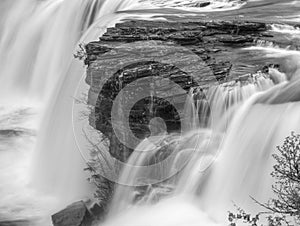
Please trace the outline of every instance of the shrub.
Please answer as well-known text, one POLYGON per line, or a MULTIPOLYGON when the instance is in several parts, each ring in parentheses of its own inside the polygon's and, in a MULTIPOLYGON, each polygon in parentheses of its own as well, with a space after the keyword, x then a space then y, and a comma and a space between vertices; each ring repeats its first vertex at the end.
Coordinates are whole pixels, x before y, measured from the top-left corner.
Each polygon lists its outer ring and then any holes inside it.
POLYGON ((283 145, 277 147, 279 154, 274 154, 273 156, 277 163, 274 166, 274 171, 270 174, 275 178, 276 182, 275 185, 271 186, 276 196, 276 198, 270 200, 267 204, 262 205, 273 212, 281 214, 288 215, 294 218, 296 222, 300 223, 300 135, 293 133, 285 139, 283 145))
POLYGON ((259 202, 253 198, 256 203, 265 208, 268 212, 261 213, 257 214, 254 218, 238 207, 238 214, 229 213, 230 226, 235 226, 237 221, 242 220, 252 226, 256 226, 260 215, 264 214, 268 214, 267 220, 268 222, 268 226, 296 225, 300 225, 300 135, 292 132, 290 136, 286 137, 282 146, 277 146, 278 153, 274 154, 273 157, 276 161, 271 175, 275 180, 275 184, 271 187, 276 197, 271 199, 265 204, 259 202), (289 221, 295 222, 293 224, 289 221))
POLYGON ((86 47, 84 46, 87 46, 83 43, 80 43, 78 47, 80 47, 75 51, 77 52, 73 54, 76 59, 77 57, 77 59, 85 61, 86 57, 87 59, 86 47))

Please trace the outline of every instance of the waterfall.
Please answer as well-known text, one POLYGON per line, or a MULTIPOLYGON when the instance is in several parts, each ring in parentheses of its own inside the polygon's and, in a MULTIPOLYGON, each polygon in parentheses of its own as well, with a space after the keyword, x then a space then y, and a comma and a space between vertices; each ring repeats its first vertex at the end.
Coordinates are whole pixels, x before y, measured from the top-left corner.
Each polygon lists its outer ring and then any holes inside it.
MULTIPOLYGON (((79 0, 74 2, 73 0, 65 3, 64 7, 69 7, 69 3, 74 9, 73 16, 79 16, 75 31, 78 33, 78 38, 67 51, 62 45, 60 51, 65 51, 64 57, 68 62, 65 64, 60 63, 60 53, 55 59, 55 64, 50 67, 49 78, 56 73, 60 73, 58 81, 54 82, 55 86, 51 93, 41 127, 38 140, 32 168, 33 184, 42 190, 61 198, 65 203, 88 196, 93 193, 91 186, 87 181, 88 175, 82 170, 87 167, 85 160, 81 155, 76 144, 75 138, 73 134, 72 119, 72 109, 75 92, 80 81, 85 73, 85 69, 80 61, 74 59, 72 54, 77 42, 82 43, 86 43, 95 40, 105 32, 106 28, 113 25, 126 15, 121 15, 108 14, 121 9, 121 6, 126 6, 126 1, 117 1, 113 4, 104 3, 100 8, 94 1, 90 4, 86 1, 79 0), (86 4, 87 9, 75 4, 86 4), (84 32, 89 24, 93 25, 85 32, 84 32), (61 65, 66 65, 64 69, 61 65), (91 21, 87 24, 84 22, 91 21)), ((73 27, 74 22, 74 18, 70 17, 64 29, 67 30, 73 27)), ((65 36, 58 36, 63 42, 70 42, 69 35, 74 39, 72 33, 65 36)), ((58 21, 67 20, 63 8, 58 21)), ((40 58, 43 63, 47 63, 47 51, 43 52, 44 56, 40 58)), ((50 50, 51 45, 45 44, 50 50)), ((36 70, 42 70, 42 68, 36 67, 36 70)), ((57 32, 56 27, 53 32, 57 32)), ((54 39, 49 39, 48 42, 54 39)))
MULTIPOLYGON (((256 98, 275 85, 269 76, 262 73, 258 73, 251 76, 256 82, 241 83, 241 81, 222 84, 205 90, 197 88, 191 90, 185 106, 188 117, 192 120, 188 123, 193 124, 192 130, 181 136, 171 134, 164 140, 173 151, 174 157, 170 157, 167 164, 148 166, 149 160, 159 152, 159 148, 147 145, 147 139, 139 145, 128 161, 128 166, 123 169, 111 206, 107 225, 118 225, 119 221, 109 220, 117 215, 122 216, 118 220, 126 222, 130 225, 139 225, 139 219, 134 218, 130 220, 134 211, 154 211, 154 208, 165 208, 163 202, 177 203, 176 199, 183 200, 179 197, 184 195, 188 196, 195 195, 199 201, 200 205, 192 202, 187 204, 193 211, 198 209, 199 217, 211 211, 216 210, 220 207, 221 215, 226 213, 231 207, 230 198, 237 198, 233 195, 240 193, 243 198, 245 194, 250 194, 257 185, 252 183, 258 182, 259 175, 262 171, 255 168, 256 161, 265 161, 269 156, 264 150, 268 144, 271 152, 274 147, 268 139, 263 140, 260 148, 250 142, 256 142, 256 138, 251 138, 259 125, 266 125, 265 130, 261 129, 261 136, 271 129, 270 140, 276 128, 274 124, 263 117, 258 117, 264 110, 260 109, 246 122, 245 116, 256 98), (185 167, 175 178, 163 182, 161 186, 154 185, 162 182, 160 178, 165 178, 164 174, 175 175, 181 162, 189 159, 185 167), (137 201, 137 194, 134 187, 129 187, 121 184, 133 184, 141 186, 149 186, 141 200, 137 201), (153 210, 151 206, 157 198, 165 196, 171 198, 153 205, 153 210), (243 159, 244 154, 248 165, 247 172, 243 173, 245 163, 233 159, 243 159), (196 116, 200 115, 204 117, 204 122, 194 124, 196 116), (223 195, 218 196, 220 188, 229 184, 223 195), (257 124, 251 125, 254 119, 261 120, 257 124), (249 185, 242 181, 249 176, 249 185), (191 107, 191 102, 196 103, 197 107, 191 107), (257 149, 254 154, 250 149, 254 147, 257 149), (243 193, 241 186, 245 186, 243 193), (134 166, 147 166, 145 167, 131 167, 134 166), (200 212, 201 206, 204 212, 200 212), (129 208, 128 213, 124 210, 129 208), (225 202, 227 209, 223 206, 225 202), (221 162, 220 167, 217 162, 221 162), (249 128, 249 134, 247 129, 243 128, 249 128), (137 150, 145 150, 140 152, 137 150)), ((168 222, 154 222, 153 225, 169 225, 168 222)), ((188 225, 197 225, 200 221, 196 216, 196 221, 188 225)), ((270 183, 261 186, 268 191, 270 183)), ((277 121, 279 116, 274 113, 274 120, 277 121)), ((181 217, 189 222, 188 215, 181 217)), ((177 225, 174 218, 171 225, 177 225)), ((209 221, 202 219, 203 225, 209 221)), ((261 168, 264 164, 257 163, 261 168)), ((271 163, 266 167, 270 169, 271 163)))
POLYGON ((276 24, 272 24, 271 27, 274 32, 289 34, 291 35, 295 35, 295 36, 300 34, 300 29, 296 27, 290 26, 292 25, 276 24))
MULTIPOLYGON (((300 132, 298 112, 300 111, 299 74, 299 52, 287 46, 282 47, 270 42, 259 42, 245 51, 261 51, 268 57, 285 59, 284 73, 274 68, 269 68, 269 75, 262 72, 250 76, 246 83, 243 79, 206 88, 198 87, 191 89, 185 104, 186 126, 185 134, 168 134, 151 140, 147 139, 140 143, 128 161, 129 165, 147 166, 151 163, 155 163, 151 170, 140 167, 128 167, 123 169, 119 179, 121 184, 117 186, 106 221, 104 226, 141 226, 146 222, 151 226, 216 226, 225 221, 227 211, 232 209, 232 201, 250 211, 258 210, 248 195, 262 201, 270 196, 272 180, 269 176, 273 163, 270 155, 291 131, 300 132), (162 165, 156 162, 162 147, 168 147, 173 153, 162 165), (139 189, 126 185, 140 184, 139 189), (148 144, 155 143, 155 147, 148 144)), ((89 184, 85 172, 86 163, 77 147, 72 124, 72 109, 76 90, 80 81, 85 78, 85 69, 81 62, 72 56, 79 43, 87 43, 97 39, 110 27, 125 18, 148 18, 152 16, 143 11, 137 14, 124 12, 131 9, 173 8, 194 11, 213 11, 238 9, 244 5, 245 1, 215 0, 203 8, 196 5, 205 1, 109 0, 3 0, 0 4, 0 34, 0 127, 1 151, 0 178, 8 184, 0 185, 1 195, 5 195, 0 204, 1 214, 8 218, 33 218, 51 214, 73 201, 91 197, 94 188, 89 184), (14 162, 10 167, 6 165, 13 158, 14 162), (21 139, 14 134, 22 134, 21 139), (16 214, 18 208, 23 210, 16 214), (7 154, 8 149, 14 150, 7 154)), ((291 38, 298 37, 299 29, 284 25, 272 25, 271 29, 276 33, 288 33, 291 38)))
MULTIPOLYGON (((0 11, 6 12, 7 17, 0 21, 0 67, 0 99, 1 107, 10 113, 20 112, 20 120, 27 120, 27 110, 34 112, 34 126, 22 124, 18 124, 16 129, 13 124, 6 128, 3 124, 6 119, 0 121, 0 129, 30 131, 30 142, 26 140, 19 144, 14 158, 21 158, 21 154, 27 156, 11 166, 20 178, 11 179, 3 188, 7 197, 0 205, 1 212, 6 214, 7 218, 19 218, 40 217, 54 212, 73 201, 87 197, 92 195, 91 187, 87 180, 88 176, 83 171, 86 165, 77 148, 72 129, 72 105, 77 85, 84 75, 85 69, 82 62, 74 58, 73 54, 80 43, 86 43, 96 39, 103 34, 108 26, 112 26, 128 14, 113 14, 134 1, 115 0, 113 4, 108 4, 101 0, 48 0, 44 1, 34 0, 14 0, 1 3, 0 11), (15 206, 20 206, 22 210, 18 214, 14 213, 15 206), (24 192, 29 195, 23 198, 24 192), (19 149, 23 152, 18 154, 19 149)), ((6 174, 9 169, 0 169, 1 173, 6 174)), ((16 149, 10 146, 4 149, 16 149)))
POLYGON ((12 6, 4 24, 4 29, 0 44, 1 53, 0 55, 1 63, 0 82, 6 86, 1 87, 1 92, 10 94, 11 90, 17 91, 19 96, 26 94, 28 98, 34 98, 38 100, 46 100, 56 88, 56 85, 66 72, 72 60, 71 55, 77 42, 93 20, 96 20, 93 11, 100 11, 100 1, 91 0, 87 1, 67 1, 55 0, 48 1, 20 0, 22 1, 15 0, 12 6))
MULTIPOLYGON (((179 138, 171 134, 168 141, 176 156, 172 159, 172 163, 164 166, 159 172, 172 171, 181 160, 190 159, 179 174, 162 182, 157 180, 156 182, 147 181, 156 171, 149 172, 146 178, 143 171, 129 166, 123 170, 120 180, 133 181, 138 182, 142 179, 146 188, 140 199, 139 194, 139 188, 118 185, 112 202, 110 212, 104 225, 109 226, 121 224, 125 226, 138 226, 147 221, 147 225, 171 226, 192 225, 198 226, 213 225, 225 225, 228 211, 236 211, 236 205, 245 209, 248 213, 255 214, 264 210, 251 199, 251 196, 263 203, 273 196, 272 189, 273 179, 270 175, 274 161, 271 156, 276 149, 291 132, 300 133, 300 121, 299 114, 300 110, 299 77, 299 53, 293 50, 285 49, 269 45, 266 49, 259 44, 246 50, 263 51, 265 56, 270 56, 284 59, 282 66, 287 74, 280 72, 274 68, 269 68, 269 76, 259 72, 251 77, 256 81, 245 84, 240 83, 224 84, 204 90, 197 88, 190 92, 185 108, 191 124, 197 121, 195 115, 205 115, 205 123, 197 123, 191 132, 185 134, 179 138)), ((160 150, 154 150, 146 155, 135 151, 128 161, 131 166, 143 162, 146 166, 149 158, 160 150)))
MULTIPOLYGON (((133 196, 133 189, 129 192, 120 185, 117 189, 117 194, 124 194, 121 199, 117 196, 119 201, 117 211, 107 218, 106 226, 121 225, 128 226, 138 226, 145 222, 149 225, 170 226, 193 225, 197 226, 214 225, 225 225, 227 211, 235 211, 234 203, 249 212, 255 214, 260 211, 260 207, 251 200, 250 195, 265 203, 267 197, 272 197, 271 184, 273 183, 270 173, 274 162, 270 156, 274 152, 276 147, 291 131, 300 132, 298 113, 300 109, 299 103, 288 103, 280 105, 269 105, 255 104, 256 100, 266 93, 256 93, 246 101, 236 113, 220 145, 210 139, 208 145, 200 146, 185 169, 179 177, 175 183, 176 189, 173 193, 169 191, 160 196, 160 201, 156 202, 155 199, 148 199, 135 203, 133 198, 129 199, 126 195, 130 194, 133 196), (205 159, 202 153, 206 150, 215 157, 213 152, 220 147, 220 153, 214 161, 210 168, 207 168, 207 160, 211 164, 211 158, 205 159), (127 204, 121 202, 125 200, 127 204)), ((153 186, 151 193, 160 193, 162 189, 153 186)), ((206 141, 203 139, 199 139, 201 143, 206 141)), ((117 200, 112 205, 117 205, 117 200)))

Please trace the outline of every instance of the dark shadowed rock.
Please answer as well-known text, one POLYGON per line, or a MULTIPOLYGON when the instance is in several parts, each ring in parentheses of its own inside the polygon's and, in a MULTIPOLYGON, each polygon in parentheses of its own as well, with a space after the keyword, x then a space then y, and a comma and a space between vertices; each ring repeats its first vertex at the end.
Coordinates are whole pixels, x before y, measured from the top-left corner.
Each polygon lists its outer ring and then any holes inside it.
POLYGON ((28 220, 17 220, 13 221, 0 221, 0 226, 32 226, 33 222, 32 224, 32 221, 28 220))
POLYGON ((195 7, 205 7, 211 4, 210 2, 202 2, 201 3, 197 3, 196 2, 195 7))
POLYGON ((52 221, 54 226, 91 226, 93 221, 92 215, 90 213, 88 209, 83 201, 79 201, 72 204, 67 207, 63 210, 57 213, 52 216, 52 221))
POLYGON ((95 219, 102 219, 104 217, 105 213, 105 209, 104 207, 99 205, 98 203, 95 203, 91 206, 90 211, 95 219))
POLYGON ((253 38, 250 36, 239 36, 227 35, 225 36, 226 35, 222 36, 219 40, 221 42, 232 45, 235 44, 244 44, 248 42, 249 43, 253 42, 253 38))

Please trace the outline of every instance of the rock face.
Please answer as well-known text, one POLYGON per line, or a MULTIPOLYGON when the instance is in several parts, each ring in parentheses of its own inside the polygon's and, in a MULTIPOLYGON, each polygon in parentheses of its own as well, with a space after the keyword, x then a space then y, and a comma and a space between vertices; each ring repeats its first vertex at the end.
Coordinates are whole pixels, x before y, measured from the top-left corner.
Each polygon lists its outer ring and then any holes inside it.
MULTIPOLYGON (((135 20, 118 24, 113 28, 109 28, 99 41, 95 41, 86 45, 87 56, 84 62, 88 65, 86 83, 90 86, 89 95, 89 104, 95 107, 95 111, 90 116, 90 124, 109 139, 109 151, 112 156, 121 161, 126 161, 133 150, 132 146, 128 147, 119 141, 112 127, 111 115, 113 103, 120 91, 133 82, 148 77, 158 77, 162 79, 168 79, 179 86, 187 93, 190 88, 197 86, 204 87, 209 85, 238 79, 240 75, 256 72, 258 68, 262 68, 265 65, 257 65, 247 69, 248 58, 239 57, 237 50, 254 44, 256 40, 271 40, 273 35, 268 33, 267 25, 263 23, 239 21, 199 21, 181 22, 147 21, 135 20)), ((180 119, 180 113, 174 109, 168 100, 172 97, 177 98, 175 102, 183 109, 185 100, 182 95, 176 95, 172 94, 163 98, 145 98, 139 101, 132 107, 129 117, 129 126, 136 138, 141 139, 149 136, 149 121, 154 117, 160 117, 165 120, 168 132, 180 130, 181 126, 180 119)), ((146 83, 141 86, 151 97, 150 84, 146 83)), ((123 133, 128 142, 135 143, 127 137, 128 131, 124 130, 123 133)), ((121 106, 116 114, 121 115, 125 113, 121 106)), ((128 101, 132 97, 128 91, 128 101)), ((163 82, 158 82, 161 88, 163 82)), ((166 89, 171 87, 167 85, 166 89)))
POLYGON ((252 22, 222 21, 206 22, 200 21, 184 22, 180 23, 174 22, 146 21, 128 21, 128 22, 117 24, 115 28, 109 28, 107 32, 100 38, 100 41, 90 43, 86 46, 87 54, 86 65, 98 59, 103 54, 115 48, 118 43, 128 43, 141 41, 145 42, 151 40, 161 41, 165 43, 170 42, 177 46, 183 46, 188 50, 199 56, 213 71, 217 79, 225 79, 229 74, 232 64, 230 54, 232 52, 231 48, 250 45, 254 40, 262 37, 266 35, 267 26, 263 23, 252 22), (223 55, 229 55, 220 59, 218 52, 223 52, 223 55))
MULTIPOLYGON (((140 62, 134 63, 126 66, 112 75, 108 73, 109 78, 104 84, 99 92, 95 110, 95 125, 96 129, 102 132, 105 136, 110 137, 110 153, 121 161, 125 161, 133 150, 122 144, 116 136, 111 125, 111 114, 114 101, 121 90, 128 86, 133 81, 153 76, 159 75, 161 80, 156 79, 156 92, 155 97, 151 98, 151 83, 147 80, 136 84, 139 88, 143 90, 141 94, 148 94, 146 98, 139 100, 139 96, 132 95, 129 91, 138 91, 136 86, 123 94, 125 97, 123 103, 116 114, 123 115, 125 110, 130 111, 129 120, 130 128, 136 138, 143 139, 150 134, 148 126, 149 122, 154 116, 163 118, 166 123, 168 133, 180 130, 180 115, 170 103, 172 100, 167 101, 169 97, 176 98, 177 105, 181 105, 180 109, 184 107, 184 98, 180 94, 175 97, 169 92, 178 85, 187 92, 192 87, 197 85, 197 82, 185 72, 176 67, 174 63, 170 64, 153 61, 142 61, 142 57, 140 62), (173 83, 166 82, 166 84, 163 84, 164 79, 170 79, 173 83), (137 101, 134 106, 130 106, 133 99, 137 101), (128 105, 132 109, 125 109, 128 105), (161 96, 158 99, 157 95, 161 96), (160 92, 158 95, 158 89, 160 92)), ((138 145, 138 142, 125 138, 129 142, 134 146, 138 145)), ((166 45, 161 49, 166 51, 166 45)), ((169 51, 176 55, 172 50, 173 46, 169 51)), ((97 80, 94 77, 92 81, 97 80)), ((123 134, 126 136, 126 130, 123 134)), ((134 48, 140 48, 136 46, 134 48)))
POLYGON ((61 211, 57 213, 52 216, 52 221, 54 226, 91 226, 93 221, 93 218, 91 214, 83 201, 81 201, 72 204, 61 211))

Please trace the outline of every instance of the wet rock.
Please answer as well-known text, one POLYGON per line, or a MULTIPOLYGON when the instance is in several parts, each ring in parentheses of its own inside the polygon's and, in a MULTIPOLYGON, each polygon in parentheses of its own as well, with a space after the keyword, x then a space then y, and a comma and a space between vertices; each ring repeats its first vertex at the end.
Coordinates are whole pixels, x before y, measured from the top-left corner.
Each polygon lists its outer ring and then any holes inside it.
POLYGON ((262 72, 265 73, 269 73, 269 66, 265 66, 262 68, 262 72))
POLYGON ((87 63, 97 60, 97 57, 105 53, 110 51, 112 49, 104 46, 103 46, 97 42, 90 42, 85 46, 86 54, 85 64, 89 64, 87 63))
POLYGON ((169 34, 168 39, 173 40, 179 44, 182 45, 193 45, 198 43, 201 38, 196 36, 191 33, 187 34, 189 33, 178 32, 178 33, 169 34))
POLYGON ((251 74, 247 74, 245 75, 239 76, 238 81, 243 82, 249 81, 249 80, 251 76, 251 74))
POLYGON ((266 32, 262 32, 260 35, 260 36, 264 37, 268 37, 271 38, 275 36, 266 32))
POLYGON ((234 44, 243 44, 251 42, 253 42, 253 38, 248 36, 232 36, 226 35, 228 36, 223 36, 219 38, 219 41, 225 44, 233 45, 234 44))
MULTIPOLYGON (((205 46, 209 43, 221 42, 225 44, 243 44, 251 42, 257 37, 268 36, 266 24, 257 22, 237 21, 199 21, 177 22, 152 21, 133 20, 135 21, 128 21, 118 24, 113 28, 109 28, 105 34, 101 37, 99 41, 92 42, 87 45, 87 58, 85 63, 88 65, 97 59, 100 55, 110 51, 113 47, 119 43, 128 43, 140 41, 146 41, 153 40, 169 42, 173 42, 183 46, 192 47, 199 46, 199 48, 205 46), (104 44, 108 44, 110 46, 104 46, 104 44)), ((201 3, 205 5, 206 3, 201 3)))
POLYGON ((104 208, 97 203, 95 203, 91 206, 90 211, 95 218, 101 218, 104 214, 105 211, 104 208))
POLYGON ((52 216, 52 221, 54 226, 91 226, 93 221, 93 218, 91 214, 83 201, 79 201, 72 204, 68 206, 63 210, 57 213, 52 216))
MULTIPOLYGON (((134 135, 140 139, 143 139, 150 135, 148 126, 149 122, 153 116, 151 112, 155 112, 155 116, 163 118, 167 121, 167 128, 168 132, 175 132, 180 130, 180 117, 177 115, 178 113, 167 100, 171 99, 179 105, 184 106, 185 99, 179 97, 183 95, 183 92, 174 100, 173 93, 169 94, 170 90, 174 89, 175 84, 187 93, 190 88, 197 85, 197 82, 185 72, 176 67, 176 62, 180 63, 180 57, 171 64, 164 64, 154 61, 142 61, 143 58, 140 56, 141 61, 127 66, 118 71, 111 76, 109 68, 112 65, 112 70, 117 65, 110 60, 106 63, 103 61, 107 66, 106 70, 102 72, 102 79, 108 78, 100 90, 89 94, 95 96, 93 105, 95 105, 95 113, 97 116, 95 120, 95 128, 103 133, 110 141, 110 154, 114 157, 124 162, 132 152, 133 149, 125 147, 114 134, 111 124, 111 114, 113 102, 117 95, 124 87, 128 87, 134 81, 151 76, 155 76, 157 78, 155 82, 156 92, 160 91, 160 97, 165 96, 166 100, 159 98, 144 98, 140 100, 130 109, 129 122, 130 128, 134 135), (173 83, 164 83, 164 78, 169 78, 173 83), (152 110, 150 112, 150 105, 152 110)), ((155 43, 149 43, 148 47, 143 46, 146 43, 136 43, 135 48, 147 53, 155 43)), ((139 82, 139 87, 150 96, 151 90, 147 80, 144 82, 139 82)), ((197 62, 197 58, 191 57, 186 69, 192 70, 197 62)), ((95 82, 99 81, 98 73, 94 72, 88 75, 91 77, 87 80, 95 82)), ((165 50, 167 55, 171 54, 175 54, 172 44, 168 50, 167 46, 162 46, 161 50, 165 50)), ((129 101, 133 98, 130 92, 124 94, 129 101)), ((123 49, 119 49, 121 55, 127 49, 125 44, 123 49)), ((119 59, 117 52, 111 53, 116 57, 115 61, 119 59)), ((129 142, 133 145, 137 145, 134 140, 129 142)), ((130 60, 131 56, 127 54, 127 59, 130 60)), ((124 105, 128 106, 125 98, 124 105)), ((127 134, 124 130, 124 137, 127 134)), ((196 69, 200 69, 199 65, 196 69)), ((123 110, 127 110, 124 106, 123 110)), ((136 91, 136 86, 133 90, 136 91)), ((92 86, 94 84, 89 82, 92 86)))
POLYGON ((208 2, 204 2, 200 3, 197 3, 196 2, 195 7, 205 7, 210 5, 212 3, 208 2))

